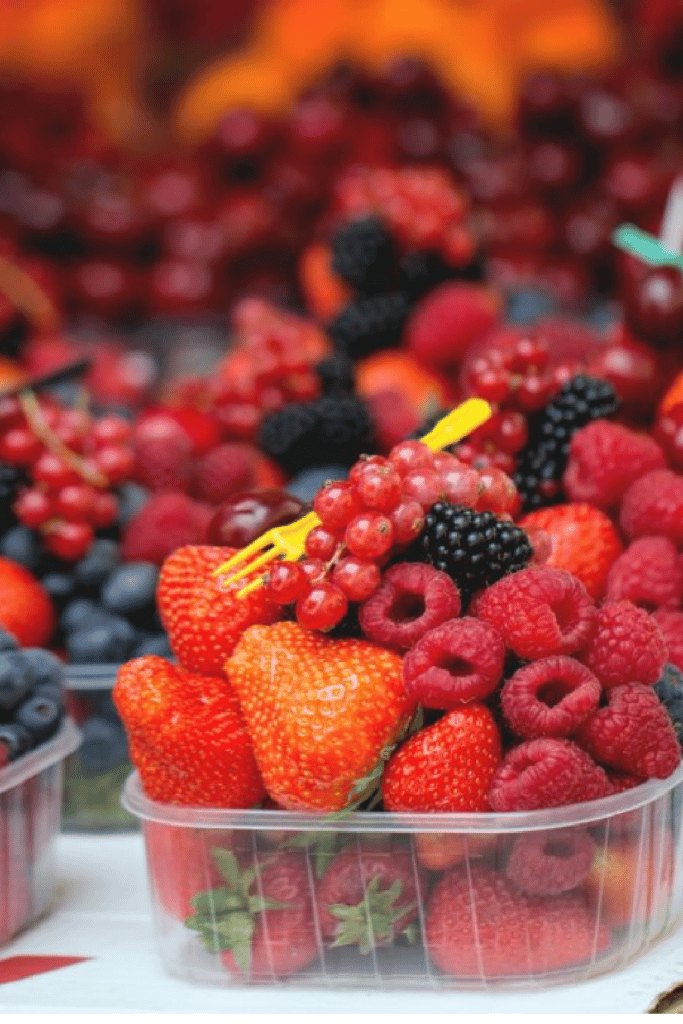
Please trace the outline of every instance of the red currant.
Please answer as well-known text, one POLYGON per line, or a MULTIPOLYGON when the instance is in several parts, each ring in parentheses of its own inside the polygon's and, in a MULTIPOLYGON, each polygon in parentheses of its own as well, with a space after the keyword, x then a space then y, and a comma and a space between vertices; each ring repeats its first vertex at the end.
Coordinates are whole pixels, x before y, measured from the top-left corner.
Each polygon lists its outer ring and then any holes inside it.
POLYGON ((333 556, 340 542, 338 535, 329 531, 323 526, 313 528, 306 538, 305 547, 305 553, 309 558, 318 559, 326 562, 333 556))
POLYGON ((400 499, 402 487, 402 481, 398 472, 390 466, 371 465, 361 468, 355 481, 356 490, 358 497, 364 506, 369 509, 374 509, 384 512, 390 512, 396 505, 400 499))
POLYGON ((342 531, 349 521, 361 511, 362 507, 354 486, 350 481, 333 481, 319 490, 315 496, 313 506, 322 523, 331 532, 342 531))
POLYGON ((302 565, 296 562, 280 561, 271 568, 266 586, 269 594, 277 604, 291 603, 306 595, 310 588, 310 584, 302 565))
POLYGON ((100 448, 93 457, 92 461, 99 472, 112 484, 117 484, 129 478, 133 471, 135 462, 132 450, 122 446, 107 445, 100 448))
POLYGON ((430 470, 433 466, 433 452, 424 444, 417 440, 405 440, 394 446, 389 455, 389 460, 401 476, 405 477, 408 473, 419 470, 430 470))
POLYGON ((119 510, 118 502, 114 495, 104 492, 95 492, 92 512, 90 520, 93 525, 98 528, 105 528, 109 526, 116 520, 119 510))
POLYGON ((111 445, 116 446, 129 441, 132 435, 132 426, 127 420, 120 416, 112 415, 107 415, 96 421, 92 427, 91 434, 95 447, 100 448, 111 445))
POLYGON ((312 630, 326 631, 338 623, 346 614, 348 607, 348 600, 340 588, 326 579, 313 584, 307 595, 298 599, 295 606, 296 618, 300 625, 312 630))
POLYGON ((19 403, 15 397, 11 396, 0 397, 0 430, 6 430, 24 423, 24 416, 19 403))
POLYGON ((70 484, 80 483, 79 475, 67 461, 50 451, 44 451, 33 465, 32 474, 35 482, 45 484, 49 489, 56 491, 70 484))
POLYGON ((13 506, 15 514, 22 524, 32 529, 39 527, 53 515, 54 509, 53 501, 44 491, 38 488, 29 488, 22 493, 13 506))
POLYGON ((393 543, 394 537, 393 525, 390 519, 380 513, 362 512, 351 520, 346 529, 344 538, 346 545, 351 553, 362 559, 376 560, 382 557, 389 551, 393 543))
POLYGON ((394 543, 404 546, 408 545, 419 536, 425 526, 425 516, 423 508, 416 500, 404 500, 391 511, 390 517, 394 530, 394 543))
POLYGON ((8 430, 0 439, 0 459, 12 465, 19 466, 31 466, 40 455, 43 450, 43 444, 33 433, 29 428, 17 426, 8 430))
POLYGON ((376 563, 358 558, 354 556, 346 556, 334 568, 332 575, 332 580, 343 592, 350 601, 358 602, 368 599, 378 588, 381 581, 381 570, 376 563))
POLYGON ((95 508, 96 492, 93 487, 86 484, 69 484, 58 491, 55 501, 55 510, 57 515, 70 522, 77 523, 81 522, 86 523, 92 521, 95 508))
POLYGON ((68 561, 77 561, 88 551, 93 539, 93 531, 91 526, 85 523, 77 522, 55 521, 44 535, 44 542, 49 551, 58 557, 68 561))
POLYGON ((403 497, 416 500, 425 511, 432 507, 438 500, 444 496, 444 485, 440 474, 433 470, 416 470, 405 476, 403 482, 403 497))

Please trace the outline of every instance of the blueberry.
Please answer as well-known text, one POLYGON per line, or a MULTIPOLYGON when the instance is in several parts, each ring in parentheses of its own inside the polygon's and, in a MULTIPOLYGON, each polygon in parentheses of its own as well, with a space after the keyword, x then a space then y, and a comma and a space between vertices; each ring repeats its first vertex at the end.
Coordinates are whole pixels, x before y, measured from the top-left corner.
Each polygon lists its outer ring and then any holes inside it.
POLYGON ((10 712, 24 700, 30 691, 34 678, 30 662, 25 658, 22 652, 16 651, 8 651, 0 655, 0 714, 10 712))
POLYGON ((551 315, 555 310, 555 305, 551 297, 543 291, 530 289, 514 292, 510 298, 506 318, 510 324, 521 325, 531 324, 543 317, 551 315))
POLYGON ((19 649, 19 644, 14 635, 4 630, 0 629, 0 652, 11 651, 15 651, 19 649))
POLYGON ((348 474, 348 468, 337 465, 331 465, 302 470, 287 484, 286 491, 305 503, 311 502, 319 489, 329 480, 341 480, 346 478, 348 474))
POLYGON ((75 664, 101 664, 120 663, 127 658, 135 638, 135 629, 124 620, 112 616, 106 622, 80 628, 69 634, 66 640, 66 647, 71 662, 75 664))
POLYGON ((172 658, 173 656, 166 633, 156 634, 152 634, 140 640, 134 647, 131 653, 132 658, 140 657, 146 655, 154 655, 165 658, 172 658))
POLYGON ((123 526, 147 504, 150 495, 148 490, 135 483, 126 483, 118 491, 119 502, 118 525, 123 526))
POLYGON ((7 531, 0 540, 0 554, 19 562, 35 574, 39 572, 44 556, 42 549, 35 533, 31 530, 22 526, 16 526, 7 531))
POLYGON ((64 665, 54 654, 41 648, 26 648, 21 651, 23 657, 27 660, 33 672, 34 685, 46 683, 61 686, 64 678, 64 665))
POLYGON ((63 607, 72 597, 75 591, 75 582, 73 576, 67 573, 53 572, 47 574, 42 578, 41 583, 50 595, 54 603, 59 607, 63 607))
POLYGON ((128 760, 128 747, 125 731, 120 724, 116 724, 104 718, 95 716, 89 719, 82 726, 82 741, 79 751, 79 757, 82 768, 85 772, 93 774, 102 774, 115 768, 120 764, 128 760))
POLYGON ((63 713, 63 709, 57 702, 43 697, 31 697, 20 705, 15 714, 15 722, 26 729, 33 739, 34 743, 40 743, 47 739, 58 729, 63 713))
POLYGON ((679 741, 683 741, 683 674, 674 664, 666 664, 662 675, 655 685, 654 690, 660 701, 666 709, 670 717, 679 741))
POLYGON ((113 612, 129 616, 154 607, 155 595, 159 572, 158 567, 151 562, 130 562, 117 567, 108 577, 101 590, 101 599, 103 606, 113 612))
POLYGON ((29 750, 33 744, 32 737, 29 731, 23 726, 16 722, 0 724, 0 743, 6 747, 9 755, 9 759, 12 760, 29 750))
POLYGON ((95 590, 102 586, 109 575, 119 562, 119 546, 115 541, 108 539, 96 539, 85 556, 74 566, 73 574, 76 585, 80 588, 91 590, 95 590))
POLYGON ((111 618, 110 614, 98 606, 94 601, 84 598, 77 598, 68 604, 60 618, 60 624, 63 630, 67 633, 85 628, 92 628, 108 623, 111 618))
POLYGON ((53 701, 63 708, 65 708, 65 694, 64 687, 60 684, 44 682, 42 683, 34 684, 31 690, 31 696, 45 698, 53 701))

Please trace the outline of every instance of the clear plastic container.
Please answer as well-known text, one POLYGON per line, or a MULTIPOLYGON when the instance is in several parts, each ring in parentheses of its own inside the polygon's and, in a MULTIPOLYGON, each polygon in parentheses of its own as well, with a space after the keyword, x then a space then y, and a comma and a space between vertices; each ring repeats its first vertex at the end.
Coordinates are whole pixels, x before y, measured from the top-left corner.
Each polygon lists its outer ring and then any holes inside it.
POLYGON ((43 915, 51 906, 56 876, 55 867, 55 839, 60 830, 62 768, 65 758, 76 749, 81 736, 73 723, 67 718, 54 738, 0 770, 0 946, 43 915))
POLYGON ((179 807, 152 802, 145 796, 136 772, 126 781, 123 805, 142 820, 159 948, 166 971, 187 981, 221 984, 287 984, 336 987, 455 989, 530 989, 585 980, 616 971, 635 960, 680 925, 683 915, 683 865, 681 828, 683 765, 667 780, 650 782, 616 796, 560 809, 495 815, 356 813, 340 819, 269 810, 244 811, 179 807), (294 874, 295 882, 280 889, 272 880, 278 869, 294 874), (263 898, 280 898, 281 908, 263 909, 263 898))
POLYGON ((83 743, 68 759, 65 766, 62 827, 65 832, 112 832, 137 830, 139 821, 121 806, 121 794, 124 783, 131 771, 126 733, 112 700, 112 691, 120 665, 115 664, 67 666, 65 680, 70 712, 82 731, 83 743))

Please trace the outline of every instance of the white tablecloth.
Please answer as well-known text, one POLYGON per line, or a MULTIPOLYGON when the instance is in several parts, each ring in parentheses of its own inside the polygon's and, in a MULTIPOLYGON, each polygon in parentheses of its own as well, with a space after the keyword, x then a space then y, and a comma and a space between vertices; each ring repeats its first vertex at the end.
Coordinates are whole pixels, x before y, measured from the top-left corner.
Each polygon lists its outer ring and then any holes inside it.
POLYGON ((185 983, 165 975, 158 958, 150 913, 142 838, 138 836, 60 836, 58 849, 62 881, 59 902, 52 914, 1 951, 0 957, 24 954, 88 956, 91 960, 0 986, 0 1006, 4 1012, 137 1012, 324 1013, 332 1012, 401 1013, 644 1013, 660 993, 683 980, 683 931, 665 941, 638 963, 612 977, 536 993, 446 993, 307 990, 290 985, 275 990, 243 987, 219 988, 185 983))

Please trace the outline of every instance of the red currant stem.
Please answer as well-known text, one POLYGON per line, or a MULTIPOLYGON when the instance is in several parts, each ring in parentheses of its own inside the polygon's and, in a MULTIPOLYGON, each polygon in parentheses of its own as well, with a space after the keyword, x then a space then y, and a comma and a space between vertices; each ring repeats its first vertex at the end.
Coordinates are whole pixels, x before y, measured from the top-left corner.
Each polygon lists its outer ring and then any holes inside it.
POLYGON ((70 449, 56 435, 48 425, 44 418, 34 391, 23 391, 18 395, 18 400, 24 414, 35 435, 40 439, 51 452, 64 460, 82 479, 98 488, 109 488, 109 482, 107 478, 98 471, 89 467, 70 449))
POLYGON ((14 262, 6 258, 0 258, 0 290, 19 313, 23 313, 31 323, 42 330, 51 330, 57 327, 58 321, 58 314, 54 305, 42 288, 14 262))
POLYGON ((342 556, 349 551, 341 541, 337 546, 333 554, 325 565, 325 574, 329 573, 340 560, 342 556))

